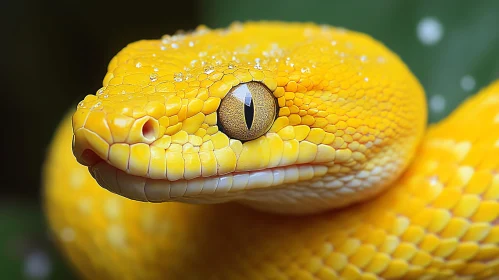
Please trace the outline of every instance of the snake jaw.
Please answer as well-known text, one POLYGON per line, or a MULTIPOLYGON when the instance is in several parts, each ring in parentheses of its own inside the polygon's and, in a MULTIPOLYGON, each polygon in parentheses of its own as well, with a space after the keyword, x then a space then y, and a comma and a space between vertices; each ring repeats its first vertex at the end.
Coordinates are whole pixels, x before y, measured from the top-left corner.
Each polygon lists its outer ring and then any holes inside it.
POLYGON ((309 181, 314 178, 320 178, 327 173, 327 167, 322 165, 308 165, 281 167, 258 171, 234 173, 218 176, 188 180, 169 181, 164 179, 154 179, 131 175, 114 167, 103 161, 89 167, 90 172, 99 185, 112 192, 133 200, 148 202, 166 202, 175 201, 207 204, 220 203, 235 200, 251 200, 254 191, 258 195, 262 189, 278 189, 286 185, 291 185, 309 181))

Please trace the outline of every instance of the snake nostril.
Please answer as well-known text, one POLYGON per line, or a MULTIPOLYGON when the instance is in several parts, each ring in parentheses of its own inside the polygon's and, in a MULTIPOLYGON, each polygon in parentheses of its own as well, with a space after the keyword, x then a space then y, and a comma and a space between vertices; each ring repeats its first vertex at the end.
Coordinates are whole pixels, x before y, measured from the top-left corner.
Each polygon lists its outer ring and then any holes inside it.
POLYGON ((89 149, 85 149, 82 153, 80 157, 81 163, 82 163, 87 166, 92 166, 101 161, 102 159, 93 151, 89 149))
POLYGON ((156 137, 157 133, 156 129, 157 129, 153 120, 152 119, 148 119, 143 125, 142 129, 142 133, 143 137, 147 139, 147 140, 154 141, 156 137))

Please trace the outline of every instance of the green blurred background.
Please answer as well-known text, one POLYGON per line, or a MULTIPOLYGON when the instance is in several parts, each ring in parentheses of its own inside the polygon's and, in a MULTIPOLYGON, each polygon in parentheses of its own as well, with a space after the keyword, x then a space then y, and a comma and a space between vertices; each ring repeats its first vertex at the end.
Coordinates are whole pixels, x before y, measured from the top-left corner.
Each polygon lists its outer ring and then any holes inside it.
POLYGON ((262 20, 306 21, 339 26, 367 33, 383 42, 406 62, 424 86, 428 99, 430 123, 444 117, 466 98, 495 79, 499 78, 499 1, 324 1, 260 0, 244 1, 226 0, 204 1, 185 0, 181 1, 94 1, 70 2, 59 0, 48 2, 33 0, 10 0, 1 2, 1 16, 3 31, 1 69, 3 97, 3 143, 2 194, 0 198, 0 279, 75 279, 74 275, 52 245, 41 208, 40 189, 41 168, 47 147, 58 122, 66 110, 77 103, 84 95, 95 92, 99 88, 108 63, 114 54, 130 42, 146 38, 158 38, 179 29, 188 30, 202 24, 212 27, 224 27, 233 21, 262 20))

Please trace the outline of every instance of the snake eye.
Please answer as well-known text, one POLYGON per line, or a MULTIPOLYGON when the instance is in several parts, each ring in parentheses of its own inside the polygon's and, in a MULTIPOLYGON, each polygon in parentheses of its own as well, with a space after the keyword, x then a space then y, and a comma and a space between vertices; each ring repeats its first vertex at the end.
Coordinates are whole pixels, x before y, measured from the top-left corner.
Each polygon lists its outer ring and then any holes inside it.
POLYGON ((234 86, 222 101, 218 110, 218 125, 220 129, 231 138, 246 141, 255 139, 266 133, 271 127, 277 115, 278 106, 277 101, 272 92, 264 84, 257 82, 249 82, 234 86))

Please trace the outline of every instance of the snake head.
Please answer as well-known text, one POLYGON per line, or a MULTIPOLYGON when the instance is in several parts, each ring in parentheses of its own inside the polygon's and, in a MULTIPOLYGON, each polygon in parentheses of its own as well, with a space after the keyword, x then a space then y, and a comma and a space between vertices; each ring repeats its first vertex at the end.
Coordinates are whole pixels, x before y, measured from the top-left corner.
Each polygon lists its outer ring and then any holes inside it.
POLYGON ((145 40, 130 44, 112 59, 101 89, 81 101, 73 117, 73 152, 79 162, 87 166, 99 185, 118 194, 135 200, 156 202, 175 201, 194 203, 214 203, 238 201, 266 211, 289 213, 311 213, 344 206, 372 197, 398 177, 414 154, 426 122, 424 93, 420 85, 400 59, 385 47, 366 35, 330 27, 295 23, 247 23, 233 25, 227 29, 210 30, 203 26, 190 33, 164 37, 160 40, 145 40))

